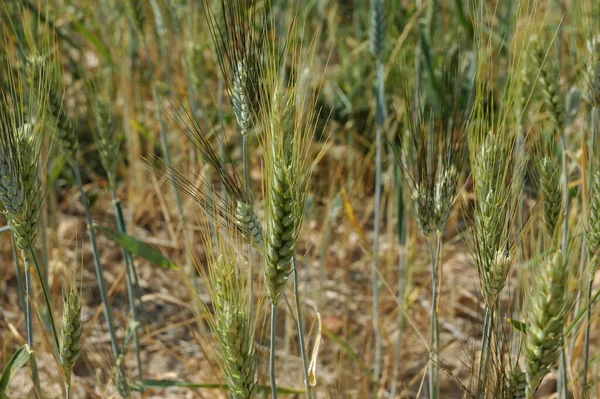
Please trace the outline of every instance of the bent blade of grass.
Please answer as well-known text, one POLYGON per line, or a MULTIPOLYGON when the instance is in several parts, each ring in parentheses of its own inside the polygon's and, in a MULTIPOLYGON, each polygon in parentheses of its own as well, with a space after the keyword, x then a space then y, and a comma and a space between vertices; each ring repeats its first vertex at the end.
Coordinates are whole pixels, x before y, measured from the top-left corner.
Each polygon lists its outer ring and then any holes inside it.
POLYGON ((93 228, 101 231, 128 251, 133 254, 141 257, 152 263, 167 269, 179 269, 180 267, 171 261, 158 250, 143 242, 127 234, 123 233, 98 225, 94 225, 93 228))
POLYGON ((17 372, 26 364, 29 359, 32 352, 28 345, 26 344, 18 349, 13 355, 7 363, 0 377, 0 393, 5 393, 12 379, 17 372))

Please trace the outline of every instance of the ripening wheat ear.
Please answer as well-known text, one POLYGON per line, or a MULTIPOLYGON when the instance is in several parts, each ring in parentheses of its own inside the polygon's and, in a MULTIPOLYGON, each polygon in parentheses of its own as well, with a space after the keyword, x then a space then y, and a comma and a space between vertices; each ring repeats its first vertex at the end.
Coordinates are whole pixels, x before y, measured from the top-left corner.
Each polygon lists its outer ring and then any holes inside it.
POLYGON ((531 37, 532 45, 531 57, 534 65, 539 69, 539 73, 537 82, 540 86, 546 107, 551 118, 556 132, 562 134, 565 127, 566 119, 566 113, 564 101, 559 85, 559 73, 556 64, 552 62, 552 57, 546 58, 547 53, 546 49, 542 45, 541 39, 536 36, 531 37))
POLYGON ((526 399, 526 389, 527 383, 526 376, 526 372, 517 364, 512 368, 507 376, 507 380, 505 384, 504 395, 504 399, 526 399))
MULTIPOLYGON (((34 350, 33 318, 32 305, 33 295, 31 273, 34 267, 38 275, 43 276, 35 259, 35 246, 37 238, 40 213, 42 206, 42 188, 39 178, 41 137, 44 130, 45 112, 47 106, 50 70, 50 65, 34 50, 30 55, 29 61, 24 70, 14 70, 10 64, 11 56, 6 45, 2 50, 0 66, 6 73, 8 87, 0 91, 0 198, 6 210, 6 216, 25 265, 25 292, 28 298, 25 311, 27 339, 28 345, 34 350), (33 72, 39 79, 32 79, 33 72)), ((42 278, 41 285, 49 316, 54 342, 58 347, 58 340, 48 293, 42 278)), ((33 358, 31 362, 32 376, 36 390, 41 389, 35 361, 33 358)))
POLYGON ((213 306, 212 311, 206 306, 202 307, 204 315, 217 341, 218 362, 223 372, 226 383, 233 398, 238 399, 252 398, 256 391, 258 379, 258 358, 255 346, 255 316, 252 312, 248 275, 246 268, 248 258, 241 245, 244 238, 237 233, 235 225, 218 229, 214 238, 206 221, 202 226, 201 233, 207 256, 207 266, 198 268, 208 290, 213 306))
POLYGON ((79 355, 81 348, 82 329, 83 325, 81 319, 81 299, 76 282, 73 278, 71 286, 63 295, 63 315, 60 339, 59 353, 59 357, 64 373, 65 384, 67 392, 67 398, 70 397, 72 369, 79 355))
POLYGON ((265 69, 261 65, 265 47, 264 41, 266 37, 264 29, 267 21, 267 8, 257 4, 257 0, 242 0, 234 1, 220 0, 215 8, 212 0, 201 0, 207 23, 216 52, 223 79, 230 96, 236 120, 241 134, 245 136, 252 132, 261 108, 268 99, 265 95, 263 86, 265 69))
POLYGON ((561 251, 556 251, 551 258, 544 260, 539 272, 539 277, 536 281, 535 289, 532 293, 530 306, 528 312, 529 318, 524 349, 525 353, 527 385, 527 398, 533 397, 543 378, 557 365, 558 358, 564 342, 563 328, 564 329, 567 304, 567 289, 568 269, 561 251))

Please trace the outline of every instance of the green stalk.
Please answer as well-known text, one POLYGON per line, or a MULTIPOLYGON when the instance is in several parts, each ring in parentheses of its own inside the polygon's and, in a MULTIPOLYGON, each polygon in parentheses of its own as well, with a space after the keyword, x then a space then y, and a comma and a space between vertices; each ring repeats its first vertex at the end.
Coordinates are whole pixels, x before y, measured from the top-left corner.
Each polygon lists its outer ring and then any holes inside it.
MULTIPOLYGON (((560 138, 561 140, 561 163, 563 178, 563 197, 564 215, 561 248, 563 253, 567 254, 568 238, 568 230, 569 222, 568 218, 569 214, 569 198, 567 160, 567 147, 565 133, 563 130, 560 138)), ((558 388, 558 397, 561 399, 566 399, 568 396, 568 381, 567 370, 568 366, 564 348, 561 348, 561 351, 559 365, 558 388)))
MULTIPOLYGON (((26 306, 26 314, 25 314, 27 342, 28 346, 33 350, 34 346, 34 335, 32 317, 32 306, 31 302, 33 298, 31 275, 29 268, 32 265, 25 263, 25 292, 28 298, 26 306)), ((36 399, 41 395, 41 387, 37 365, 32 355, 30 362, 31 371, 31 375, 34 385, 34 394, 36 399)))
POLYGON ((380 329, 379 294, 379 283, 378 279, 379 267, 379 242, 381 211, 382 183, 382 128, 386 118, 386 113, 384 99, 384 65, 378 57, 377 64, 377 99, 376 122, 377 127, 376 132, 376 163, 375 196, 374 231, 373 254, 372 273, 373 291, 372 295, 373 305, 373 324, 375 339, 375 362, 373 378, 374 388, 375 395, 381 372, 382 354, 382 338, 380 329))
MULTIPOLYGON (((589 349, 590 343, 591 312, 592 291, 593 287, 594 277, 594 272, 596 269, 596 265, 590 265, 590 270, 589 272, 587 296, 586 301, 587 305, 586 314, 586 320, 587 320, 585 332, 584 355, 583 378, 581 389, 581 398, 587 398, 588 392, 588 374, 590 358, 589 349)), ((595 259, 591 262, 597 262, 595 259)))
POLYGON ((480 399, 486 399, 486 392, 488 371, 489 367, 491 340, 493 326, 494 308, 490 308, 486 303, 485 308, 484 325, 482 342, 478 380, 478 387, 479 393, 478 395, 480 399))
MULTIPOLYGON (((590 265, 588 280, 586 320, 587 320, 585 332, 584 349, 583 384, 582 382, 581 397, 583 398, 587 398, 588 383, 589 357, 590 335, 591 322, 592 292, 595 273, 597 266, 597 259, 592 259, 590 265)), ((591 112, 592 142, 592 149, 595 150, 595 140, 597 136, 598 123, 597 118, 598 107, 593 106, 591 112)), ((593 168, 598 167, 594 162, 592 165, 593 168)))
POLYGON ((399 164, 395 162, 394 167, 397 190, 396 194, 397 198, 397 209, 398 219, 397 223, 398 229, 398 240, 401 250, 399 255, 398 272, 398 292, 397 297, 400 308, 398 315, 398 336, 396 344, 394 366, 392 376, 392 383, 389 398, 395 398, 398 384, 400 366, 400 362, 402 350, 402 333, 404 326, 404 316, 403 312, 405 291, 406 287, 406 264, 405 253, 407 233, 407 229, 406 220, 404 216, 404 205, 402 180, 400 174, 401 170, 399 164))
POLYGON ((271 302, 271 310, 270 325, 271 329, 270 334, 270 342, 269 365, 270 385, 271 387, 272 399, 277 399, 277 394, 275 362, 275 355, 276 317, 276 313, 277 309, 275 305, 271 302))
MULTIPOLYGON (((135 266, 130 252, 123 248, 122 249, 122 254, 126 267, 126 282, 130 311, 132 319, 136 326, 133 330, 138 376, 141 381, 143 376, 138 328, 138 320, 135 299, 135 289, 137 278, 137 274, 135 270, 135 266)), ((112 189, 111 192, 117 225, 119 232, 127 234, 127 231, 124 219, 120 200, 116 196, 114 189, 112 189)))
POLYGON ((118 357, 120 352, 112 318, 111 310, 109 302, 99 254, 97 246, 95 231, 92 226, 93 224, 85 191, 83 187, 79 166, 76 162, 73 167, 73 168, 81 198, 81 201, 84 207, 88 234, 92 250, 96 275, 97 275, 98 283, 102 302, 104 306, 104 312, 109 331, 113 353, 115 357, 118 357))
POLYGON ((20 306, 23 312, 26 312, 26 307, 27 307, 24 294, 24 285, 22 272, 20 268, 19 257, 14 235, 11 230, 10 234, 11 234, 14 263, 15 263, 17 283, 17 289, 19 300, 20 306))
POLYGON ((441 232, 437 232, 435 242, 435 250, 432 237, 428 237, 432 269, 432 295, 431 314, 430 337, 430 343, 432 354, 432 362, 429 373, 429 381, 430 399, 439 399, 439 375, 438 370, 440 346, 439 341, 440 336, 437 306, 438 300, 438 289, 439 267, 441 252, 441 232))
POLYGON ((304 328, 301 310, 298 282, 298 273, 296 260, 296 256, 294 254, 292 260, 294 279, 294 290, 295 302, 297 317, 297 323, 298 337, 303 369, 306 392, 308 398, 312 399, 312 388, 309 383, 308 367, 308 363, 305 346, 304 337, 304 328))

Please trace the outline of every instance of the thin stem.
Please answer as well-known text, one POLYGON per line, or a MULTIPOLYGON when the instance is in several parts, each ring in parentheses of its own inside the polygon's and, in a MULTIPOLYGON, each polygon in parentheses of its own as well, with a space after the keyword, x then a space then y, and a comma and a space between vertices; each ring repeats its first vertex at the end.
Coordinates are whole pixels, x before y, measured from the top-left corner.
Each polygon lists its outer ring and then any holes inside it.
MULTIPOLYGON (((128 298, 131 316, 133 321, 137 323, 138 321, 135 299, 134 275, 137 276, 134 263, 131 254, 124 248, 122 248, 122 254, 126 267, 126 282, 128 298)), ((117 198, 114 189, 111 191, 116 220, 119 232, 127 234, 127 231, 122 210, 121 203, 117 198)), ((140 344, 138 330, 136 323, 136 328, 133 329, 137 368, 139 380, 143 379, 140 344)))
MULTIPOLYGON (((27 343, 32 351, 34 348, 34 338, 32 306, 33 295, 31 274, 30 270, 31 264, 25 263, 25 291, 28 298, 26 305, 26 327, 27 343)), ((38 394, 41 395, 41 388, 38 370, 35 360, 30 362, 31 372, 35 389, 34 390, 35 397, 38 398, 38 394)))
POLYGON ((301 303, 299 293, 298 273, 295 253, 292 257, 292 262, 294 278, 294 291, 297 319, 296 318, 299 344, 302 362, 306 391, 308 399, 312 398, 312 389, 309 383, 308 367, 308 363, 305 346, 304 337, 304 328, 301 310, 301 303))
MULTIPOLYGON (((568 239, 569 213, 570 206, 569 201, 569 187, 568 189, 569 180, 567 166, 567 148, 565 131, 561 133, 561 145, 562 149, 561 154, 561 161, 563 186, 562 188, 564 212, 563 217, 563 227, 561 247, 563 253, 567 253, 568 239)), ((561 349, 559 368, 558 385, 558 397, 561 399, 566 399, 568 396, 568 390, 567 361, 564 348, 561 349)))
MULTIPOLYGON (((591 301, 595 270, 596 269, 595 265, 590 265, 588 281, 587 299, 586 304, 587 304, 586 315, 587 322, 585 331, 584 352, 583 380, 581 388, 581 398, 587 398, 588 384, 588 374, 590 357, 589 356, 590 337, 591 327, 591 301)), ((597 262, 594 259, 593 262, 597 262)))
POLYGON ((85 191, 83 185, 80 172, 79 165, 76 163, 73 168, 80 193, 82 203, 84 207, 88 234, 90 241, 94 261, 95 271, 97 276, 101 299, 103 304, 105 317, 107 321, 112 348, 115 359, 119 354, 120 352, 116 335, 113 323, 110 305, 107 294, 106 286, 100 261, 99 252, 97 246, 95 231, 93 228, 93 224, 85 191))
POLYGON ((66 399, 70 399, 71 397, 71 385, 72 384, 68 383, 66 385, 66 390, 65 397, 66 399))
POLYGON ((276 314, 277 308, 272 302, 271 307, 271 316, 270 325, 271 329, 270 334, 270 343, 269 366, 269 370, 271 391, 273 399, 277 399, 277 395, 275 361, 275 354, 276 318, 276 314))
POLYGON ((376 395, 381 372, 382 360, 382 338, 380 329, 378 271, 379 273, 379 242, 381 211, 382 181, 382 128, 385 120, 384 89, 384 65, 379 59, 377 62, 377 101, 376 122, 377 126, 376 133, 376 165, 375 188, 374 238, 373 245, 372 279, 373 289, 372 297, 373 305, 373 325, 375 340, 375 361, 373 379, 374 386, 372 393, 376 395))
POLYGON ((19 258, 18 252, 14 235, 11 230, 10 234, 11 234, 14 263, 16 268, 17 288, 18 295, 21 308, 26 313, 26 302, 24 292, 25 292, 24 288, 24 284, 22 272, 20 267, 19 258))
POLYGON ((429 373, 429 379, 430 399, 439 399, 439 380, 438 370, 440 345, 439 344, 439 336, 438 305, 438 290, 439 266, 441 250, 441 233, 436 233, 435 248, 434 250, 433 241, 431 237, 428 238, 431 260, 432 270, 432 293, 431 316, 430 339, 430 343, 432 354, 432 362, 429 373))
POLYGON ((401 357, 403 340, 402 334, 404 326, 404 314, 403 314, 405 290, 406 290, 406 260, 405 256, 406 238, 408 234, 406 222, 404 215, 403 189, 400 174, 400 167, 397 162, 394 167, 396 180, 397 190, 398 238, 400 248, 398 268, 398 292, 397 297, 400 308, 398 314, 398 334, 395 352, 395 358, 392 376, 392 383, 389 398, 395 398, 398 384, 401 357))
POLYGON ((486 303, 485 308, 484 324, 480 360, 479 373, 478 380, 479 398, 485 399, 486 395, 488 368, 490 357, 490 348, 493 324, 494 308, 490 307, 486 303))

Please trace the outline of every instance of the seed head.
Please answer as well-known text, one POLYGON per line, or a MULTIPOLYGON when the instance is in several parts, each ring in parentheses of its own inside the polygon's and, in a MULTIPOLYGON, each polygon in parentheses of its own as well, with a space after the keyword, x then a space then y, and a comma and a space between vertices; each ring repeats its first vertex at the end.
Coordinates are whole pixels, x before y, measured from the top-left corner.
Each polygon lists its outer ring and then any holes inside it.
POLYGON ((69 383, 73 366, 79 355, 81 348, 82 329, 81 314, 81 303, 80 296, 75 285, 63 296, 63 315, 60 342, 59 355, 61 364, 65 373, 65 380, 69 383))
POLYGON ((566 311, 566 294, 568 273, 561 251, 557 251, 550 259, 545 260, 541 267, 539 275, 536 281, 536 288, 533 293, 528 313, 530 318, 526 334, 525 352, 527 385, 527 396, 531 397, 543 379, 556 365, 564 339, 563 333, 566 311))

